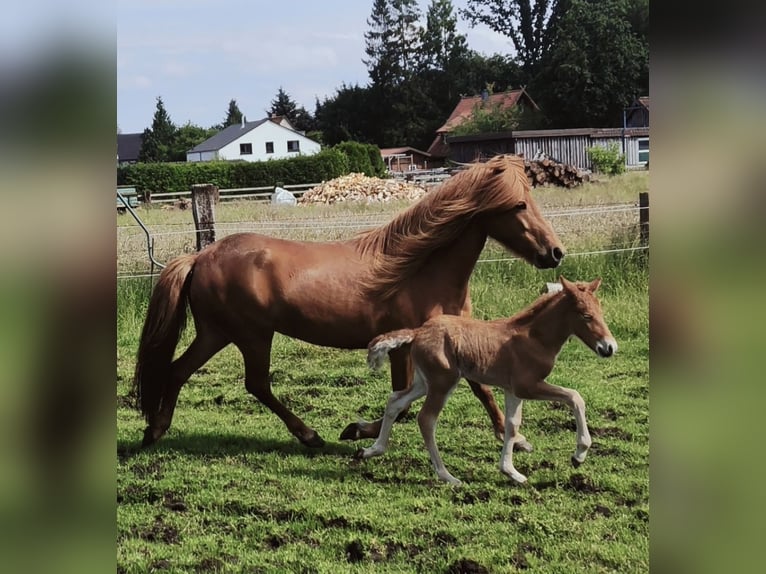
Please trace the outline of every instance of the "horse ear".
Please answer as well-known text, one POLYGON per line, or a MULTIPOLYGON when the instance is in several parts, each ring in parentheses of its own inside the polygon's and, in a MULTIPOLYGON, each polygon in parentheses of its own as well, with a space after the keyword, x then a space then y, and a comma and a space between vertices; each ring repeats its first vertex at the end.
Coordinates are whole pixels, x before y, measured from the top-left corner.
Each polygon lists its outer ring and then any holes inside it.
POLYGON ((570 293, 575 293, 576 289, 576 285, 573 283, 569 281, 562 275, 560 277, 560 281, 565 291, 569 292, 570 293))
POLYGON ((593 293, 597 291, 601 284, 602 280, 601 278, 598 278, 589 283, 588 287, 589 291, 593 293))

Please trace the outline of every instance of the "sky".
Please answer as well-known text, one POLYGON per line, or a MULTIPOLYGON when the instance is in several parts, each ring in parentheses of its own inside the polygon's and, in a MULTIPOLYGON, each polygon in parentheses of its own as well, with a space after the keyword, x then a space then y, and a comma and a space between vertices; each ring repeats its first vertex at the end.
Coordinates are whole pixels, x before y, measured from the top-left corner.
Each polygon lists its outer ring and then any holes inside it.
MULTIPOLYGON (((224 120, 230 99, 234 99, 249 121, 264 118, 280 87, 298 104, 313 114, 317 96, 321 102, 343 85, 367 85, 369 77, 364 62, 364 35, 374 0, 293 0, 289 2, 253 0, 117 0, 117 126, 121 133, 141 132, 150 125, 160 96, 172 121, 179 126, 189 122, 207 128, 224 120)), ((459 31, 467 36, 469 47, 484 54, 511 53, 510 40, 483 27, 472 28, 459 18, 459 31)), ((452 0, 456 9, 466 6, 466 0, 452 0)), ((425 14, 429 0, 420 0, 421 13, 425 14)))

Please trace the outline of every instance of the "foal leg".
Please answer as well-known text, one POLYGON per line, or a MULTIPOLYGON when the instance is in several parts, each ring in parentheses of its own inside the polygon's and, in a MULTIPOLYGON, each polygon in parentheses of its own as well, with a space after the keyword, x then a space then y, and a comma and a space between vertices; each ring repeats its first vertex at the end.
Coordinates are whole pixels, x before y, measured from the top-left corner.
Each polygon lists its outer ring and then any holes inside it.
POLYGON ((249 340, 246 344, 236 343, 243 355, 245 364, 245 388, 283 421, 289 430, 300 442, 309 447, 320 447, 324 445, 324 441, 316 431, 307 426, 282 403, 273 395, 269 378, 270 355, 273 332, 249 340))
MULTIPOLYGON (((393 392, 402 391, 410 387, 413 376, 412 362, 410 357, 409 347, 404 349, 395 349, 389 352, 389 356, 391 367, 392 388, 393 392)), ((370 422, 362 420, 354 423, 350 423, 342 432, 340 436, 340 440, 356 440, 364 438, 377 438, 380 433, 383 420, 382 417, 374 421, 370 422)), ((400 413, 397 420, 406 414, 408 407, 405 407, 400 413)))
POLYGON ((357 458, 369 458, 375 456, 382 455, 387 449, 389 439, 393 424, 401 412, 409 408, 412 403, 426 394, 427 390, 427 386, 423 377, 417 370, 413 379, 413 385, 408 389, 392 392, 387 403, 386 409, 382 421, 381 430, 376 441, 371 447, 359 450, 356 455, 357 458))
POLYGON ((460 379, 457 378, 450 382, 439 382, 429 379, 429 386, 425 402, 418 415, 417 420, 434 469, 441 480, 454 485, 460 485, 461 481, 456 478, 447 471, 439 452, 435 439, 435 429, 438 417, 448 398, 460 379))
POLYGON ((496 438, 502 442, 504 439, 504 425, 505 427, 504 417, 495 400, 494 396, 490 387, 475 382, 470 380, 467 380, 471 389, 474 394, 481 402, 490 418, 496 438))
POLYGON ((203 365, 229 342, 207 331, 199 330, 197 335, 185 352, 171 364, 171 376, 164 389, 158 412, 149 416, 148 426, 145 430, 141 447, 149 446, 161 438, 170 427, 179 394, 182 387, 193 373, 203 365))
POLYGON ((500 462, 500 470, 514 481, 521 484, 526 482, 527 478, 514 467, 512 457, 514 446, 517 442, 526 442, 526 439, 518 431, 521 423, 522 415, 522 399, 517 398, 510 390, 505 390, 505 437, 500 462))
POLYGON ((585 404, 583 399, 579 393, 575 390, 549 384, 545 381, 541 381, 532 389, 530 398, 534 399, 552 401, 559 401, 565 403, 572 409, 576 421, 577 443, 576 450, 571 460, 574 467, 578 467, 585 459, 592 442, 587 425, 585 414, 585 404))

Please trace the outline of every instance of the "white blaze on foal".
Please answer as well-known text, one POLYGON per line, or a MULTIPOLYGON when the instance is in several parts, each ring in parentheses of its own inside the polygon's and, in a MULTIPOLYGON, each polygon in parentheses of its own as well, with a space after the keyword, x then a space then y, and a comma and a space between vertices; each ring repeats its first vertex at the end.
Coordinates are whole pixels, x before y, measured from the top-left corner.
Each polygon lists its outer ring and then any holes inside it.
POLYGON ((461 484, 445 467, 435 441, 435 427, 439 414, 461 377, 483 384, 503 388, 505 396, 505 436, 500 462, 500 470, 518 484, 528 479, 513 466, 513 449, 531 450, 531 446, 520 432, 523 399, 564 402, 573 410, 577 431, 577 445, 571 461, 577 467, 585 460, 591 441, 585 417, 585 403, 577 391, 549 384, 544 379, 553 369, 557 355, 569 337, 576 336, 601 357, 610 357, 617 351, 617 344, 604 320, 600 303, 595 294, 602 280, 573 283, 561 276, 559 291, 543 295, 527 308, 507 319, 484 321, 452 315, 442 315, 431 319, 416 329, 402 329, 378 336, 368 345, 368 363, 371 368, 380 368, 390 350, 407 346, 415 368, 412 387, 391 394, 387 404, 379 436, 373 445, 357 452, 359 458, 368 458, 385 453, 393 424, 400 413, 421 397, 427 397, 418 415, 418 423, 436 473, 441 480, 454 484, 461 484))

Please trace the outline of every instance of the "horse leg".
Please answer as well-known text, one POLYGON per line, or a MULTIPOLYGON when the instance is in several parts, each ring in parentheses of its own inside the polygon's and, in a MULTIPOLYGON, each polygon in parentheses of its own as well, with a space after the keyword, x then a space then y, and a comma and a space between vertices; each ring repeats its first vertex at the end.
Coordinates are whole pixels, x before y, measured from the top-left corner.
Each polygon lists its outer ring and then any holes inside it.
POLYGON ((195 371, 201 367, 227 344, 227 341, 206 331, 198 331, 197 335, 191 344, 183 354, 171 364, 171 377, 164 389, 158 412, 149 416, 148 426, 145 430, 141 447, 149 446, 161 438, 170 427, 179 394, 182 387, 195 371))
POLYGON ((585 459, 592 442, 587 425, 585 414, 585 404, 583 399, 579 393, 575 390, 562 387, 550 384, 544 381, 540 381, 531 389, 527 391, 531 399, 562 402, 571 408, 575 417, 577 437, 577 443, 575 452, 571 460, 574 467, 578 467, 585 459))
POLYGON ((453 485, 460 485, 462 482, 449 473, 444 464, 435 441, 435 429, 438 417, 452 391, 460 379, 447 380, 442 377, 442 381, 434 378, 429 378, 429 385, 426 398, 417 418, 420 429, 434 469, 439 479, 453 485))
POLYGON ((359 458, 370 458, 374 456, 382 455, 386 451, 393 424, 401 412, 409 408, 412 403, 426 394, 427 390, 427 386, 423 377, 417 370, 413 379, 413 383, 410 388, 392 392, 389 398, 383 418, 380 432, 376 441, 371 447, 359 450, 354 457, 359 458))
POLYGON ((516 469, 513 464, 512 457, 515 443, 521 441, 525 441, 524 437, 518 433, 522 418, 521 414, 522 400, 517 397, 509 390, 505 390, 505 434, 503 447, 500 462, 500 470, 516 482, 522 484, 528 479, 516 469))
MULTIPOLYGON (((390 351, 389 356, 391 366, 392 388, 394 392, 403 390, 409 388, 413 375, 412 362, 409 353, 409 348, 400 348, 390 351)), ((383 421, 383 417, 371 422, 360 420, 354 423, 350 423, 343 431, 340 436, 340 440, 356 440, 364 438, 377 438, 380 433, 383 421)), ((397 418, 398 421, 407 413, 408 407, 402 410, 397 418)))
POLYGON ((270 356, 273 332, 251 339, 246 343, 236 343, 243 355, 245 364, 245 388, 283 421, 287 428, 300 442, 309 447, 319 447, 324 446, 324 441, 316 431, 310 428, 273 395, 269 378, 270 356))
POLYGON ((490 387, 468 380, 469 385, 473 393, 481 402, 489 416, 493 427, 496 438, 502 442, 504 440, 505 426, 504 416, 496 402, 494 396, 490 387))

